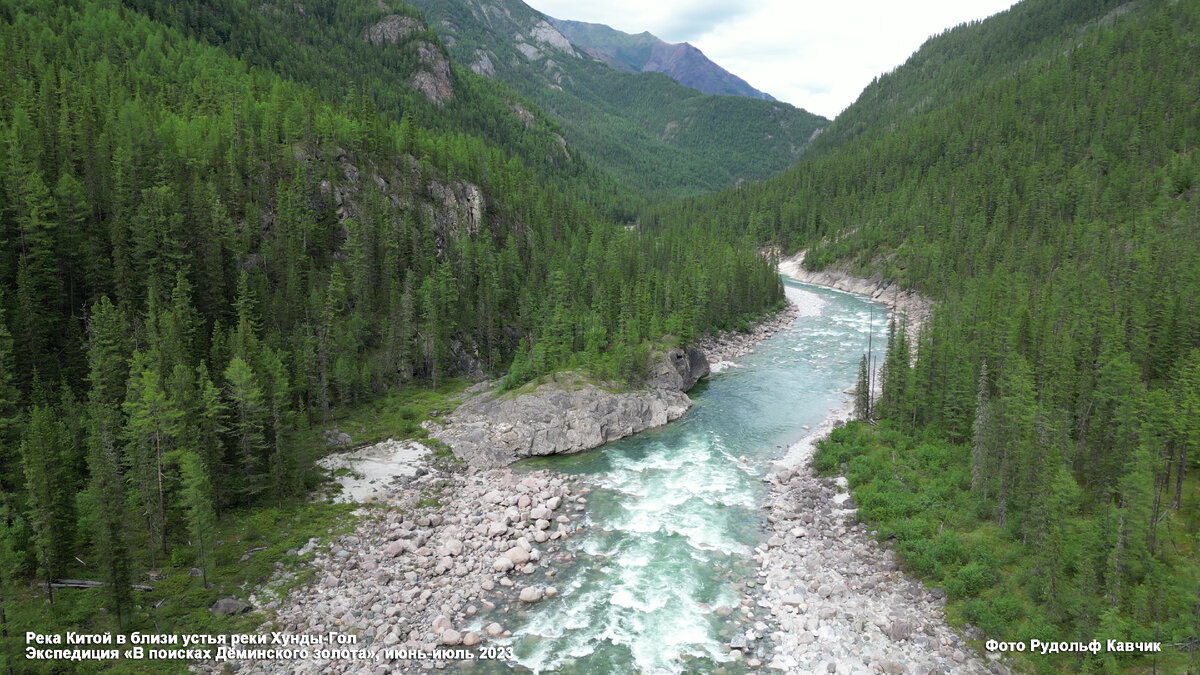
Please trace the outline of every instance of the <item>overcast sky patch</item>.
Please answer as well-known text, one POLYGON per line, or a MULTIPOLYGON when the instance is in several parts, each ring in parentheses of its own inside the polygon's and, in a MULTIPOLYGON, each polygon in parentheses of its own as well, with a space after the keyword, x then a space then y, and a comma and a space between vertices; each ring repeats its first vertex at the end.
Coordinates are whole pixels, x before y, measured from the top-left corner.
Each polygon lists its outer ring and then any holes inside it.
POLYGON ((532 7, 557 18, 602 23, 629 33, 648 31, 669 42, 691 42, 719 65, 779 99, 832 119, 852 103, 872 79, 901 65, 928 38, 961 23, 981 19, 1009 8, 1014 0, 844 0, 840 2, 805 0, 614 0, 527 0, 532 7))

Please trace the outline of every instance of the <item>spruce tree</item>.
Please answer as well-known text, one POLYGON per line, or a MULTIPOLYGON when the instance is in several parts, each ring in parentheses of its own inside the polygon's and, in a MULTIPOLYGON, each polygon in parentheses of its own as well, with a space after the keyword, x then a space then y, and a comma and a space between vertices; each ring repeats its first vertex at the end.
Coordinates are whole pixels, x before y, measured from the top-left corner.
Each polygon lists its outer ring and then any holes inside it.
POLYGON ((45 581, 48 598, 53 603, 52 580, 60 576, 67 563, 72 543, 67 494, 69 483, 62 471, 67 431, 53 409, 45 405, 34 405, 20 448, 28 501, 28 519, 34 535, 34 545, 40 572, 45 581))
POLYGON ((211 557, 216 521, 211 484, 209 478, 209 471, 199 456, 192 452, 183 452, 180 457, 180 466, 182 485, 181 499, 193 547, 196 552, 203 586, 207 588, 207 577, 212 565, 211 557))
POLYGON ((119 628, 126 624, 132 603, 131 586, 132 573, 127 530, 127 513, 119 447, 112 428, 101 419, 91 419, 88 452, 89 480, 87 502, 91 510, 90 516, 94 527, 90 533, 98 562, 119 628))
POLYGON ((262 452, 266 447, 264 418, 267 412, 262 391, 251 368, 239 357, 235 356, 224 373, 227 384, 228 406, 232 413, 230 432, 236 447, 240 488, 239 492, 247 501, 261 494, 265 487, 262 452))
POLYGON ((854 409, 854 415, 857 420, 867 422, 871 421, 871 395, 869 382, 867 357, 865 353, 860 360, 855 388, 854 409))
POLYGON ((147 524, 153 566, 155 551, 167 552, 167 454, 174 449, 179 432, 182 413, 167 396, 162 387, 159 376, 151 367, 148 358, 140 352, 134 355, 126 401, 123 408, 127 416, 125 432, 126 442, 126 460, 129 470, 127 475, 133 490, 137 495, 147 524))

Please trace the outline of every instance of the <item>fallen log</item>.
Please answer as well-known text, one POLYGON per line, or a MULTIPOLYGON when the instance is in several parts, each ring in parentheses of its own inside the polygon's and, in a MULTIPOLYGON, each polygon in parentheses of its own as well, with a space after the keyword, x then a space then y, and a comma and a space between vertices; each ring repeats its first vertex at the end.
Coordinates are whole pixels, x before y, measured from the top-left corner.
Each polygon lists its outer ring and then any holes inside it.
MULTIPOLYGON (((68 579, 58 579, 51 582, 51 587, 58 589, 64 588, 85 589, 98 587, 106 585, 106 582, 88 580, 68 579)), ((134 590, 146 592, 155 590, 149 586, 134 584, 130 587, 134 590)))

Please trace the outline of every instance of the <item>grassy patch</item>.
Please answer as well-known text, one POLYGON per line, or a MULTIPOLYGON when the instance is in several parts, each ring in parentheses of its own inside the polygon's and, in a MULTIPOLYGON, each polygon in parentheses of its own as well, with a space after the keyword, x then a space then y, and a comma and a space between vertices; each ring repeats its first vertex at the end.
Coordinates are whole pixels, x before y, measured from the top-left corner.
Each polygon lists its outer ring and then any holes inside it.
POLYGON ((427 420, 439 421, 455 409, 460 402, 462 392, 471 384, 462 379, 447 379, 436 390, 415 386, 401 388, 360 406, 333 410, 325 423, 314 422, 309 429, 297 433, 295 441, 319 455, 329 452, 324 435, 327 430, 337 429, 351 436, 353 446, 368 445, 390 439, 425 439, 428 435, 421 423, 427 420))

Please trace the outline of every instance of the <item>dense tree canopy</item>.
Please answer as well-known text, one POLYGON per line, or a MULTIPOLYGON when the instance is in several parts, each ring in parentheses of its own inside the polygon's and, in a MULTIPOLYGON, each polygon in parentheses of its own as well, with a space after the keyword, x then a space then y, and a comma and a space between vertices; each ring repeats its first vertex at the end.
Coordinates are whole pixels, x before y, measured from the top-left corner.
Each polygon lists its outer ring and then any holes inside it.
MULTIPOLYGON (((228 38, 218 20, 231 2, 203 11, 187 3, 156 5, 149 15, 110 0, 6 3, 0 6, 0 308, 0 505, 3 509, 4 589, 15 577, 54 579, 94 552, 120 622, 128 620, 130 576, 166 563, 182 549, 191 550, 205 575, 214 520, 231 510, 300 496, 309 461, 291 440, 295 430, 322 424, 334 409, 361 405, 398 388, 427 386, 453 375, 505 376, 512 385, 570 366, 616 380, 637 376, 649 345, 740 325, 782 302, 782 291, 770 261, 736 235, 681 226, 654 236, 613 223, 589 204, 604 188, 588 165, 573 161, 556 180, 545 180, 555 163, 538 164, 537 132, 490 135, 492 128, 469 125, 470 109, 433 125, 439 114, 424 97, 394 94, 415 64, 401 56, 365 73, 360 88, 341 92, 309 51, 285 61, 264 60, 277 41, 248 39, 238 58, 150 18, 177 14, 206 37, 228 38)), ((508 110, 513 94, 466 73, 459 93, 472 110, 508 110)))

